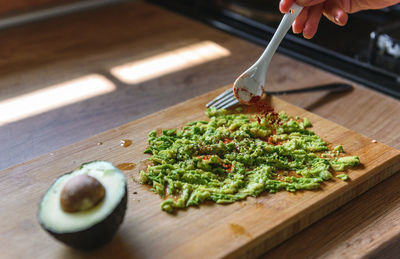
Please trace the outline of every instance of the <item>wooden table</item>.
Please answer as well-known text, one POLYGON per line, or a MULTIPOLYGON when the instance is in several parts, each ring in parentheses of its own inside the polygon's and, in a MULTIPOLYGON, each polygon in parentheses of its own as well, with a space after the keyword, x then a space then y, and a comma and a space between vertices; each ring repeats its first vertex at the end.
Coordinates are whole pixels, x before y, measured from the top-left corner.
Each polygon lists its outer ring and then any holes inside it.
MULTIPOLYGON (((53 87, 72 80, 84 79, 89 75, 94 75, 114 87, 113 91, 76 102, 70 102, 16 121, 8 122, 0 127, 0 169, 10 167, 128 122, 230 83, 260 55, 262 48, 188 19, 142 2, 130 2, 34 23, 1 31, 0 86, 0 106, 7 100, 53 87), (148 62, 172 53, 185 53, 189 48, 207 47, 215 49, 216 56, 205 57, 199 54, 199 59, 189 61, 184 65, 176 65, 174 71, 158 68, 159 74, 135 80, 122 78, 111 72, 115 67, 134 62, 148 62)), ((400 174, 396 174, 267 253, 265 257, 271 258, 294 257, 298 258, 313 257, 381 257, 394 258, 400 251, 400 174)), ((355 84, 353 91, 340 94, 315 93, 284 96, 283 99, 365 135, 391 146, 400 149, 400 102, 355 84)), ((268 83, 273 88, 296 88, 322 82, 345 81, 336 76, 281 55, 275 55, 268 73, 268 83)))

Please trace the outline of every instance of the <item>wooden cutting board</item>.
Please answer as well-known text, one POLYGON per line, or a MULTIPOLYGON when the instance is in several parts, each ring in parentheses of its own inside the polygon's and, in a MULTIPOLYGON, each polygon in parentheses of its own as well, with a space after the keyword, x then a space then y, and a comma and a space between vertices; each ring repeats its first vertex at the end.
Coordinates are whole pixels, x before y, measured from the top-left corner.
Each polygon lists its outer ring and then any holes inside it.
MULTIPOLYGON (((400 170, 400 152, 380 143, 373 143, 372 140, 283 101, 277 98, 270 98, 271 104, 278 110, 285 110, 289 115, 308 117, 313 125, 312 130, 333 144, 342 144, 347 153, 359 156, 362 166, 348 172, 351 180, 347 182, 335 179, 324 184, 322 190, 291 193, 282 191, 276 194, 264 194, 257 198, 248 198, 243 201, 228 205, 218 205, 209 203, 179 211, 175 216, 160 211, 161 198, 133 180, 138 178, 138 172, 146 167, 145 159, 150 156, 143 154, 147 144, 147 135, 150 130, 179 127, 190 121, 204 119, 205 104, 224 89, 220 89, 180 104, 80 142, 33 160, 0 172, 0 244, 1 258, 70 258, 74 257, 97 258, 205 258, 230 257, 252 257, 263 253, 394 173, 400 170), (136 169, 125 171, 127 178, 129 191, 127 212, 124 222, 112 242, 104 247, 91 252, 81 252, 68 248, 54 240, 41 229, 36 218, 37 206, 42 196, 54 180, 60 175, 76 168, 81 164, 93 160, 107 160, 117 165, 123 163, 137 163, 136 169), (130 139, 134 143, 127 147, 121 147, 121 140, 130 139)), ((330 226, 334 232, 335 226, 330 226)))

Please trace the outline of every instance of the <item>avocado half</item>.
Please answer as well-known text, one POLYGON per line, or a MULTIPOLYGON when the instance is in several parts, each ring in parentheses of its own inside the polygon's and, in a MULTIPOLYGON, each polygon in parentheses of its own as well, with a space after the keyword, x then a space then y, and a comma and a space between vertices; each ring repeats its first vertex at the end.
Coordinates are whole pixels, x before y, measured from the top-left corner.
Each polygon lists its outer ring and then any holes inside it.
POLYGON ((52 185, 43 197, 39 205, 38 218, 40 225, 50 234, 55 238, 76 249, 88 250, 102 246, 111 240, 118 229, 124 218, 127 205, 127 186, 124 174, 110 163, 105 161, 93 161, 82 165, 75 171, 60 176, 52 185), (93 207, 87 210, 76 212, 65 212, 60 205, 60 196, 65 184, 73 177, 82 174, 86 174, 98 180, 105 187, 105 195, 103 200, 93 207))

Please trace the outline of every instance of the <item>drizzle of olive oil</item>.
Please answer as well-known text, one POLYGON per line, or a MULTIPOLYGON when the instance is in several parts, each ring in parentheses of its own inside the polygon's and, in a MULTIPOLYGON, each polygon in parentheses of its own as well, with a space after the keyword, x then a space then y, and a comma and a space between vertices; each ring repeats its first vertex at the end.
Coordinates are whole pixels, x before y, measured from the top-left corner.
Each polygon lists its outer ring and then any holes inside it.
POLYGON ((126 147, 125 148, 130 146, 131 144, 132 146, 132 140, 126 139, 119 141, 122 143, 120 144, 122 147, 126 147))
POLYGON ((134 163, 120 163, 122 164, 118 164, 116 167, 121 170, 125 171, 130 170, 134 170, 132 169, 136 168, 136 164, 134 163))

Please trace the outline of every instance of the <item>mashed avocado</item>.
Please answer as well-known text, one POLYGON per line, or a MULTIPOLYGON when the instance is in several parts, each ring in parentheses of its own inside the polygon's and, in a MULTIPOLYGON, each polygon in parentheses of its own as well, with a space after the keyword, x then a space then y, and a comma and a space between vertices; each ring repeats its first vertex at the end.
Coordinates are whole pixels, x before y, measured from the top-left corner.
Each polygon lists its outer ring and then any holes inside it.
POLYGON ((319 188, 321 182, 331 179, 333 171, 344 171, 346 167, 358 165, 360 162, 357 156, 341 156, 343 149, 340 145, 333 150, 329 149, 327 143, 313 132, 307 129, 311 124, 308 119, 292 118, 283 112, 278 115, 273 113, 261 116, 254 114, 237 114, 224 110, 208 109, 206 113, 210 121, 197 121, 189 123, 180 130, 174 129, 164 130, 159 137, 155 131, 150 132, 148 140, 150 146, 145 152, 153 155, 150 160, 154 163, 145 170, 140 172, 140 183, 151 185, 153 191, 166 198, 161 205, 161 209, 171 213, 176 208, 183 208, 209 200, 219 203, 231 203, 245 198, 249 196, 256 196, 267 190, 272 193, 281 190, 293 192, 297 190, 306 190, 319 188))
POLYGON ((336 176, 338 178, 344 181, 347 181, 349 178, 347 174, 340 174, 336 176))

